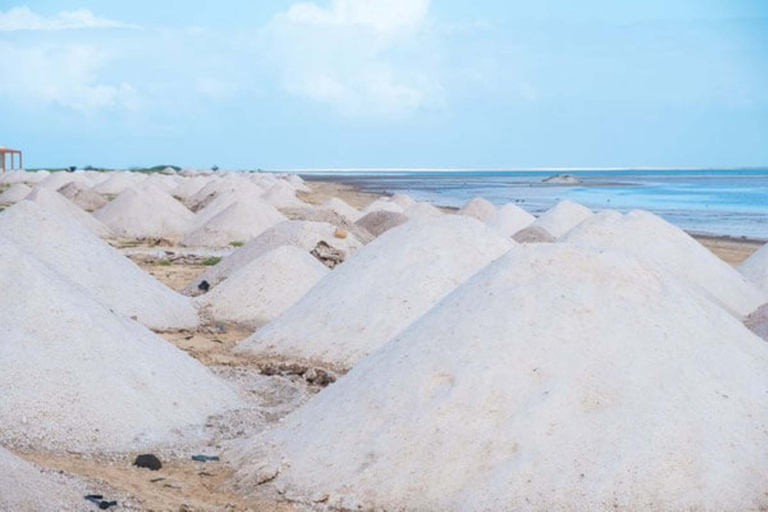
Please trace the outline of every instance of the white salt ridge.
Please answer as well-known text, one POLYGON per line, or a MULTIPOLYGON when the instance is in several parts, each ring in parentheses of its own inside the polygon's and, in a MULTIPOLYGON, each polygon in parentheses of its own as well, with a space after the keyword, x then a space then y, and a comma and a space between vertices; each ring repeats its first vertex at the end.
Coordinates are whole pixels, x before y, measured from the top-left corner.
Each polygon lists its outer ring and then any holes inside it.
POLYGON ((458 212, 458 214, 473 217, 483 222, 488 222, 496 215, 496 207, 488 201, 482 198, 476 197, 467 202, 458 212))
POLYGON ((331 211, 345 218, 351 222, 357 221, 362 215, 360 211, 338 198, 335 197, 328 200, 318 207, 316 209, 331 211))
POLYGON ((196 327, 198 323, 197 314, 189 298, 176 293, 143 271, 117 250, 76 223, 27 201, 23 201, 0 213, 0 234, 13 242, 85 290, 96 300, 121 315, 128 317, 136 317, 138 321, 154 329, 164 330, 196 327))
POLYGON ((766 244, 752 255, 738 267, 739 272, 748 280, 756 286, 760 288, 763 292, 768 293, 768 244, 766 244))
POLYGON ((503 236, 507 237, 511 237, 523 229, 527 228, 536 220, 534 216, 511 202, 497 209, 493 217, 487 221, 487 224, 498 232, 503 236))
POLYGON ((159 238, 177 241, 183 238, 186 233, 192 229, 195 223, 195 215, 182 204, 166 193, 154 187, 150 187, 140 190, 131 188, 122 193, 116 198, 92 215, 111 228, 115 235, 122 238, 142 239, 147 238, 159 238))
POLYGON ((622 216, 615 212, 586 221, 562 239, 567 242, 623 252, 665 269, 670 272, 683 282, 714 300, 737 317, 743 318, 768 301, 768 297, 745 279, 732 267, 724 262, 679 228, 648 212, 636 210, 622 216))
POLYGON ((236 201, 198 228, 190 232, 182 241, 182 245, 189 246, 212 247, 225 247, 234 242, 246 242, 255 237, 274 225, 286 220, 284 216, 270 205, 262 201, 254 202, 236 201))
POLYGON ((255 490, 255 481, 277 474, 274 484, 307 503, 324 497, 327 508, 406 510, 755 510, 768 506, 764 485, 768 477, 768 413, 765 378, 768 373, 768 347, 726 312, 662 272, 656 271, 626 255, 561 244, 519 246, 468 281, 396 338, 385 345, 263 437, 257 437, 235 453, 240 489, 247 493, 255 490))
POLYGON ((238 345, 238 350, 261 356, 276 357, 326 366, 336 369, 348 369, 417 318, 470 276, 511 248, 515 244, 498 235, 477 220, 461 216, 446 216, 432 222, 410 222, 389 231, 360 250, 351 258, 338 267, 281 316, 238 345))
POLYGON ((10 512, 34 511, 39 512, 57 512, 82 510, 83 504, 82 489, 69 482, 66 482, 52 474, 44 472, 36 466, 18 457, 0 446, 0 510, 10 512))
POLYGON ((22 200, 30 194, 33 189, 24 183, 15 183, 0 194, 0 204, 5 204, 14 203, 22 200))
POLYGON ((330 224, 322 222, 298 221, 284 221, 267 230, 226 257, 216 265, 207 269, 205 273, 186 287, 184 292, 188 294, 197 293, 197 285, 205 279, 212 287, 216 285, 240 268, 246 265, 257 258, 281 246, 288 245, 298 247, 308 252, 314 249, 321 241, 338 250, 344 252, 347 257, 363 246, 355 237, 350 235, 342 239, 335 236, 337 228, 330 224))
POLYGON ((269 252, 240 268, 227 279, 208 293, 196 299, 204 317, 210 320, 234 324, 253 329, 259 328, 274 319, 300 299, 305 293, 329 272, 327 268, 305 250, 292 246, 283 246, 269 252))
POLYGON ((54 190, 35 188, 25 199, 41 207, 56 214, 59 218, 75 220, 92 233, 102 238, 111 238, 114 234, 110 228, 89 213, 83 210, 54 190))
POLYGON ((240 400, 233 391, 196 360, 136 322, 116 315, 90 297, 88 293, 4 238, 0 244, 0 280, 4 292, 0 297, 0 359, 5 364, 0 377, 0 443, 58 451, 73 450, 87 453, 142 450, 176 441, 181 433, 191 436, 199 435, 208 416, 240 405, 240 400))
POLYGON ((562 236, 582 222, 593 215, 592 211, 582 205, 566 200, 559 203, 545 213, 534 222, 530 227, 538 227, 544 229, 556 239, 562 236))

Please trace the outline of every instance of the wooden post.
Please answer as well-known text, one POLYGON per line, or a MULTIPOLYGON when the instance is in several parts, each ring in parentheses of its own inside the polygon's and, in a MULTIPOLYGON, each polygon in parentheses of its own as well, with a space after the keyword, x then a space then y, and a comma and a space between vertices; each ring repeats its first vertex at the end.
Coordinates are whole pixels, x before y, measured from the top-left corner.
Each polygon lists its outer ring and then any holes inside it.
POLYGON ((24 169, 23 162, 23 154, 20 150, 19 155, 19 167, 20 169, 24 169))
POLYGON ((0 150, 0 154, 2 165, 2 172, 5 173, 5 152, 2 150, 0 150))

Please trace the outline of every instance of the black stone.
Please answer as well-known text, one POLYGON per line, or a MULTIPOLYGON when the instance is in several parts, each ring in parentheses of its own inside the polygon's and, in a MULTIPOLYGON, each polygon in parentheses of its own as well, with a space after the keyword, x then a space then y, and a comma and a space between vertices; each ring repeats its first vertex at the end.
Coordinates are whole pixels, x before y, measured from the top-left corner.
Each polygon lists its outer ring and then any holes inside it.
POLYGON ((153 454, 143 454, 138 456, 134 462, 134 465, 141 468, 146 468, 155 471, 161 469, 162 465, 161 461, 153 454))
POLYGON ((210 288, 210 284, 205 280, 204 280, 200 282, 198 286, 198 289, 204 292, 208 292, 210 288))

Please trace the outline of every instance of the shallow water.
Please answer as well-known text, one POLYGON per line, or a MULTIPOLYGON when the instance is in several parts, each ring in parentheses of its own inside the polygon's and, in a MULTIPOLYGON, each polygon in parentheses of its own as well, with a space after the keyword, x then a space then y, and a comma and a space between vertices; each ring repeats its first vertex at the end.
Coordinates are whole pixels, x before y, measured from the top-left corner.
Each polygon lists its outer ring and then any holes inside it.
POLYGON ((507 171, 353 172, 314 174, 309 179, 327 179, 352 184, 366 191, 391 193, 404 192, 419 200, 424 200, 445 206, 460 206, 472 197, 481 196, 498 205, 512 202, 537 215, 564 198, 575 201, 597 210, 612 208, 625 212, 637 208, 649 210, 688 231, 709 234, 768 239, 768 169, 744 170, 690 170, 568 171, 582 179, 582 184, 574 186, 548 185, 541 183, 543 179, 557 173, 550 171, 523 172, 507 171))

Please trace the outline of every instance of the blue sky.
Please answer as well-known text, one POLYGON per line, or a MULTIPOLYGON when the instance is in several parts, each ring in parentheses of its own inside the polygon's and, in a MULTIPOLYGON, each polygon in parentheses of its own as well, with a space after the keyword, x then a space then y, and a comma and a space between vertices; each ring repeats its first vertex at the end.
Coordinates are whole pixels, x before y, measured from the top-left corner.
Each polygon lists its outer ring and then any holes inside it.
POLYGON ((249 168, 325 168, 438 167, 461 168, 653 166, 768 166, 768 3, 763 0, 645 0, 641 1, 573 0, 318 0, 166 1, 44 0, 25 3, 0 0, 0 143, 25 150, 27 167, 90 165, 123 167, 167 163, 198 167, 249 168))

